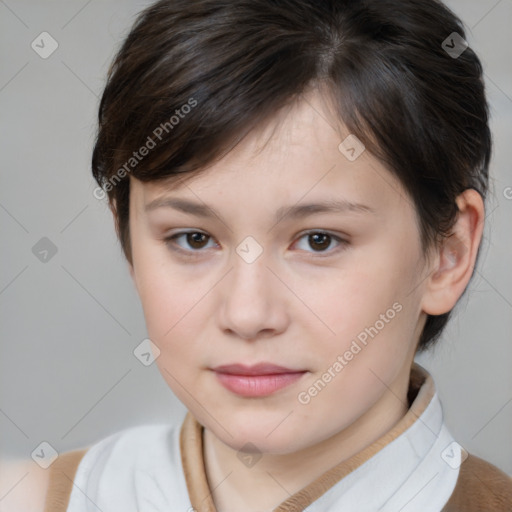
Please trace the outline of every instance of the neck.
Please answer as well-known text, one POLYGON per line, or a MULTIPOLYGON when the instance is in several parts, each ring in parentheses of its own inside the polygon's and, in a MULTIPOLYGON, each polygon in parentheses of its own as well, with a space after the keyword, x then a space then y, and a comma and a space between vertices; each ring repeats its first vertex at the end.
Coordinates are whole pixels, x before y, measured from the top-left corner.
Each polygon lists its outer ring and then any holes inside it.
POLYGON ((293 453, 285 454, 265 454, 253 467, 245 467, 238 458, 238 452, 218 439, 206 428, 203 434, 205 470, 214 502, 218 512, 232 512, 236 510, 251 512, 271 511, 281 503, 319 477, 329 469, 349 459, 384 435, 405 415, 408 409, 407 397, 409 373, 405 377, 394 383, 368 411, 347 428, 314 445, 293 453))

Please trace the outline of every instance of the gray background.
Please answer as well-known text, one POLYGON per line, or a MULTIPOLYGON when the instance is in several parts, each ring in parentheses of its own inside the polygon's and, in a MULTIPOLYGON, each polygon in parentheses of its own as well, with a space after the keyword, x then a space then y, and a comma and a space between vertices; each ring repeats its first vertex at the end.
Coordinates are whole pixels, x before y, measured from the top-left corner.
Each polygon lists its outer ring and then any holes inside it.
MULTIPOLYGON (((109 62, 136 15, 149 2, 85 0, 28 1, 0 0, 1 68, 0 72, 1 150, 0 216, 2 239, 2 260, 0 280, 1 347, 0 370, 0 434, 2 456, 27 458, 43 439, 60 451, 85 446, 125 427, 146 423, 180 422, 186 410, 166 386, 155 365, 145 367, 132 353, 146 335, 142 309, 117 242, 111 216, 105 202, 93 198, 94 183, 89 169, 98 101, 109 62), (30 46, 42 31, 47 31, 60 45, 51 56, 43 60, 30 46), (45 236, 58 248, 56 254, 43 263, 33 252, 33 247, 45 236)), ((491 106, 495 148, 484 245, 477 274, 436 351, 416 358, 434 375, 449 427, 457 441, 470 452, 489 461, 512 475, 512 274, 509 266, 512 259, 512 188, 507 199, 505 190, 512 185, 512 36, 512 0, 452 0, 447 3, 468 26, 468 42, 482 58, 491 106)))

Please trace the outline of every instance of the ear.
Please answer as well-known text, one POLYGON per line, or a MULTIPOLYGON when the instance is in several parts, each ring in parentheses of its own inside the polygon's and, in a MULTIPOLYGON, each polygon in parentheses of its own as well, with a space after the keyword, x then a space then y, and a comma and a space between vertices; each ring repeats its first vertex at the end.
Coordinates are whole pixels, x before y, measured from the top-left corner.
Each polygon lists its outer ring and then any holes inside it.
POLYGON ((485 214, 483 201, 481 196, 476 190, 468 189, 457 197, 456 201, 458 208, 457 219, 451 233, 437 250, 435 263, 427 280, 425 291, 422 300, 422 310, 426 313, 432 315, 439 315, 449 312, 455 305, 467 286, 471 278, 483 232, 485 214))

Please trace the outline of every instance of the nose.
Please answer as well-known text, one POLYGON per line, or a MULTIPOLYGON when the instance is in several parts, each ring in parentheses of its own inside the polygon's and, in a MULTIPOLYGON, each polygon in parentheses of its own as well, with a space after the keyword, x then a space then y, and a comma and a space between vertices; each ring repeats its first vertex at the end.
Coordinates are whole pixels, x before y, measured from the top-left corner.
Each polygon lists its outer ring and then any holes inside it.
POLYGON ((233 259, 233 268, 225 278, 220 289, 218 316, 220 328, 225 332, 244 340, 253 341, 260 338, 271 337, 281 333, 286 330, 289 320, 288 296, 286 288, 276 276, 274 271, 269 267, 267 258, 262 255, 255 261, 249 263, 235 253, 233 259))

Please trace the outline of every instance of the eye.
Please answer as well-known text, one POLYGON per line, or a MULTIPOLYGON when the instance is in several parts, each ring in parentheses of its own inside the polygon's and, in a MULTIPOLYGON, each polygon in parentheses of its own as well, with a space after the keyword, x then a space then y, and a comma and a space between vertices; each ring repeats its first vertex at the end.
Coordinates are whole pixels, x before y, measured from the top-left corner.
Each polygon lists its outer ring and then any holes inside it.
POLYGON ((348 244, 348 242, 339 237, 324 231, 312 231, 305 233, 299 238, 299 242, 304 239, 306 239, 306 244, 315 250, 311 252, 322 253, 328 252, 330 254, 344 248, 344 246, 348 244), (325 250, 330 246, 333 241, 337 242, 337 249, 329 251, 325 250))
POLYGON ((180 252, 189 253, 200 252, 199 250, 205 248, 205 240, 212 238, 205 233, 197 231, 188 231, 184 232, 180 232, 164 239, 167 246, 171 249, 180 252), (188 246, 184 248, 183 246, 177 243, 177 240, 183 239, 188 246))
MULTIPOLYGON (((202 249, 208 248, 207 241, 213 238, 209 235, 199 231, 183 231, 175 234, 164 239, 165 244, 172 250, 194 256, 198 256, 202 249), (177 241, 181 239, 186 245, 184 246, 177 241)), ((309 251, 307 248, 301 247, 298 248, 314 253, 328 253, 328 255, 344 248, 349 243, 338 236, 322 231, 311 231, 303 234, 299 239, 299 243, 302 239, 306 239, 306 244, 315 250, 309 251), (336 249, 329 251, 325 250, 331 246, 334 240, 338 244, 336 249)))

